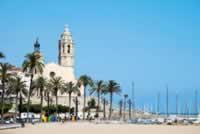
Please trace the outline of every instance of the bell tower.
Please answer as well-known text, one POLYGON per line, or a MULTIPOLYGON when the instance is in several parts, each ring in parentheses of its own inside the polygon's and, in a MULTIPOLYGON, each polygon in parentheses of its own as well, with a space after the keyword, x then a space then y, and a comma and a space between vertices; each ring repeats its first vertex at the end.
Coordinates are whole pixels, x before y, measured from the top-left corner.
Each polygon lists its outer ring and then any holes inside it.
POLYGON ((66 67, 69 67, 74 68, 74 45, 73 43, 71 34, 67 25, 65 25, 64 30, 64 31, 61 35, 59 42, 59 54, 58 59, 59 65, 66 67))

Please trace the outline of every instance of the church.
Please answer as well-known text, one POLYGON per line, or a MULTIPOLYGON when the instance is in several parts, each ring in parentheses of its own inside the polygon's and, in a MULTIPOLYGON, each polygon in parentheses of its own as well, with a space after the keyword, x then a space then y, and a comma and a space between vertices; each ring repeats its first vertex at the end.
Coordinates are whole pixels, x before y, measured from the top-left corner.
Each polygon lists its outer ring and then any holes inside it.
MULTIPOLYGON (((50 79, 50 74, 53 73, 54 73, 56 77, 61 77, 64 82, 71 82, 75 83, 77 82, 74 71, 74 66, 75 54, 74 45, 71 34, 68 27, 66 25, 64 28, 64 32, 62 33, 58 42, 58 63, 49 63, 45 64, 45 66, 43 70, 43 75, 45 78, 50 79)), ((62 95, 61 93, 58 93, 58 103, 64 105, 68 105, 68 103, 67 94, 62 95)), ((40 44, 38 40, 39 39, 37 39, 34 45, 34 51, 36 52, 40 52, 40 44)), ((33 103, 37 103, 38 99, 36 97, 34 100, 33 98, 33 103)), ((83 93, 83 87, 81 87, 80 90, 81 96, 83 93)), ((72 98, 73 100, 73 96, 72 94, 72 98)), ((54 100, 53 102, 55 102, 54 100)))

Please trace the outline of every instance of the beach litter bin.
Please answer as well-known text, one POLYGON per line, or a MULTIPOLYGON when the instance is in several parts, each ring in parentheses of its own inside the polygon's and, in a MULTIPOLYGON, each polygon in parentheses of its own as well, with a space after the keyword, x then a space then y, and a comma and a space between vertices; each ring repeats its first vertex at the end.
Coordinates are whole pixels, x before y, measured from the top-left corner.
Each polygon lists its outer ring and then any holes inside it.
POLYGON ((75 121, 75 116, 72 116, 72 121, 75 121))
POLYGON ((42 122, 47 122, 47 117, 44 115, 42 115, 42 122))

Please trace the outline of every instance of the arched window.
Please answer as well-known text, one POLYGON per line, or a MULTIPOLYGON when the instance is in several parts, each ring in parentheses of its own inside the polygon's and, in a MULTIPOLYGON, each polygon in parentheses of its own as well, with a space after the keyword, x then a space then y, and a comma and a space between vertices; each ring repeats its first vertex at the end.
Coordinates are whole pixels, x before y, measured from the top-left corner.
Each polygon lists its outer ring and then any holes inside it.
POLYGON ((49 74, 50 77, 52 78, 57 74, 53 71, 51 71, 49 74))
POLYGON ((70 45, 68 45, 68 53, 70 53, 70 45))

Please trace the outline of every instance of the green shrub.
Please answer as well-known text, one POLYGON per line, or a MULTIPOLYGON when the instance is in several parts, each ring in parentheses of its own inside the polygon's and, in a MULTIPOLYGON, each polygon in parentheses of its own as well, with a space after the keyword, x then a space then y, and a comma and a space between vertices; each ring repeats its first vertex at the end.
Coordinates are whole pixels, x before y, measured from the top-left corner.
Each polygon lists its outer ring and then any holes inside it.
POLYGON ((40 105, 38 104, 33 104, 35 105, 31 105, 30 110, 31 112, 36 113, 40 113, 40 105))
MULTIPOLYGON (((30 108, 29 112, 38 113, 40 113, 40 105, 38 104, 33 104, 29 106, 31 107, 30 108)), ((23 104, 21 110, 21 112, 27 112, 27 109, 28 105, 27 104, 23 104)))
MULTIPOLYGON (((49 108, 49 114, 52 114, 56 112, 56 107, 54 105, 50 105, 49 108)), ((43 112, 44 110, 47 114, 48 110, 48 106, 46 106, 43 108, 43 112)))
MULTIPOLYGON (((69 107, 60 105, 58 105, 58 113, 64 113, 69 112, 69 107)), ((49 109, 49 113, 52 114, 56 112, 56 106, 54 105, 50 105, 49 109)), ((48 110, 48 106, 46 106, 43 108, 43 112, 44 110, 47 114, 48 110)))
MULTIPOLYGON (((6 113, 12 108, 12 104, 4 104, 4 113, 6 113)), ((2 105, 0 103, 0 109, 2 109, 2 105)))
POLYGON ((69 107, 60 105, 58 105, 58 113, 64 113, 69 112, 69 107))
MULTIPOLYGON (((38 104, 34 104, 30 105, 30 111, 28 112, 39 113, 40 113, 40 105, 38 104)), ((58 113, 65 113, 69 111, 69 107, 60 105, 58 105, 58 113)), ((56 112, 56 106, 54 105, 50 105, 49 109, 49 113, 52 114, 56 112)), ((21 112, 27 112, 27 104, 23 104, 22 107, 21 112)), ((48 110, 48 106, 44 106, 46 107, 43 107, 43 112, 44 110, 47 114, 48 110)))
POLYGON ((93 98, 91 98, 88 102, 88 107, 91 108, 96 108, 96 100, 93 98))

